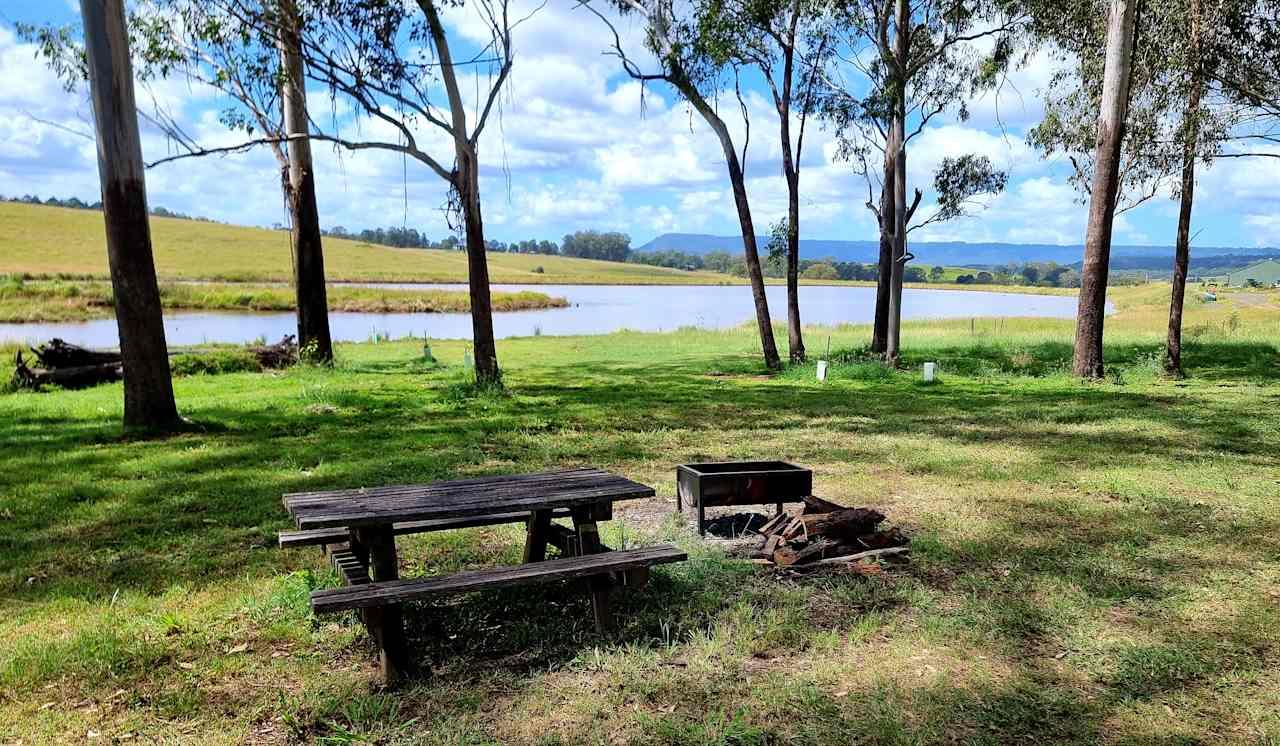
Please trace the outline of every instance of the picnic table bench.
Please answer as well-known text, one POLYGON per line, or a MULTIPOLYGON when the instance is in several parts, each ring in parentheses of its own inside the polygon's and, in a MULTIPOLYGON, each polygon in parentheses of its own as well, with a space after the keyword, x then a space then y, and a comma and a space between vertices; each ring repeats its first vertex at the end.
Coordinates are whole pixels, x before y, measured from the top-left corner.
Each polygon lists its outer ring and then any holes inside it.
POLYGON ((614 551, 600 543, 597 522, 611 519, 613 502, 654 496, 654 489, 603 470, 586 468, 518 475, 456 480, 425 484, 285 494, 282 501, 299 529, 279 534, 281 547, 316 545, 326 547, 345 586, 314 591, 310 600, 315 614, 357 609, 379 648, 380 669, 385 683, 394 684, 412 667, 404 638, 402 603, 471 591, 572 579, 587 579, 596 626, 603 631, 612 627, 609 597, 612 587, 644 583, 650 566, 686 560, 688 555, 671 545, 614 551), (397 535, 522 521, 527 525, 523 564, 422 578, 400 579, 395 541, 397 535), (546 560, 547 545, 559 548, 560 558, 546 560), (552 523, 556 517, 571 517, 573 528, 552 523))

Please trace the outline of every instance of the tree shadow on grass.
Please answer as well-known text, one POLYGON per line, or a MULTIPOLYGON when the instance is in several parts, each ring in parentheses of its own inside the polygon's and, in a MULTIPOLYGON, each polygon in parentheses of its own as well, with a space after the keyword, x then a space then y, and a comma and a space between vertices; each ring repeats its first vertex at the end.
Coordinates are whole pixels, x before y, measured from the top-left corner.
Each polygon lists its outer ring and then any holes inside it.
MULTIPOLYGON (((120 588, 153 593, 316 564, 315 555, 272 549, 274 533, 289 526, 278 497, 289 491, 428 481, 479 473, 529 471, 574 463, 620 465, 678 463, 684 453, 750 442, 762 432, 822 431, 832 445, 812 455, 814 465, 845 473, 885 460, 890 446, 859 435, 923 437, 946 445, 1012 448, 1040 478, 1054 484, 1093 464, 1166 470, 1173 465, 1215 462, 1253 469, 1274 468, 1275 421, 1245 410, 1243 400, 1177 390, 1052 382, 1012 389, 1006 383, 962 381, 922 388, 901 379, 841 380, 822 386, 779 378, 723 380, 702 375, 723 361, 701 359, 668 365, 585 362, 510 371, 510 397, 473 396, 450 388, 448 377, 415 376, 402 387, 367 391, 353 385, 297 403, 296 395, 264 386, 261 401, 200 407, 192 416, 218 427, 164 441, 119 442, 107 417, 64 421, 31 413, 0 423, 7 468, 0 478, 7 514, 0 530, 3 594, 24 603, 67 597, 103 600, 120 588)), ((1170 495, 1121 495, 1084 504, 1069 497, 991 498, 988 532, 950 536, 943 527, 919 535, 907 581, 937 595, 960 597, 958 607, 906 606, 905 597, 892 595, 874 608, 928 615, 956 638, 999 651, 1011 665, 1011 680, 976 687, 886 684, 839 704, 822 691, 795 705, 802 727, 821 736, 831 706, 835 725, 874 742, 952 732, 1000 742, 1021 738, 1091 742, 1111 715, 1129 702, 1190 690, 1234 672, 1258 672, 1271 660, 1276 611, 1258 600, 1188 628, 1179 612, 1192 602, 1206 566, 1237 575, 1275 560, 1280 519, 1257 511, 1221 517, 1192 499, 1170 495), (1079 664, 1097 687, 1086 691, 1052 666, 1054 647, 1084 634, 1086 618, 1102 609, 1149 611, 1133 638, 1096 644, 1079 664), (1044 589, 1069 588, 1069 607, 1044 589)), ((589 624, 589 600, 571 585, 462 596, 444 605, 413 607, 409 631, 422 656, 444 671, 480 669, 531 672, 568 663, 596 638, 589 624)), ((850 633, 863 615, 856 578, 823 581, 841 613, 805 616, 781 586, 725 563, 699 560, 656 573, 652 587, 619 605, 624 631, 612 639, 650 649, 721 621, 744 605, 801 619, 801 629, 850 633)), ((977 486, 1025 477, 1015 471, 976 471, 963 460, 932 459, 920 469, 977 486)), ((410 561, 448 541, 462 542, 474 562, 511 557, 514 541, 495 548, 471 536, 406 544, 410 561)), ((1266 345, 1233 359, 1226 370, 1249 370, 1266 345)))
MULTIPOLYGON (((472 397, 452 389, 446 374, 413 378, 402 388, 369 391, 354 386, 310 395, 307 406, 280 406, 275 391, 245 406, 203 406, 190 414, 209 428, 166 441, 119 443, 118 430, 106 418, 63 421, 49 415, 25 414, 0 424, 0 442, 10 457, 0 487, 22 496, 0 535, 0 546, 13 561, 3 574, 4 584, 27 601, 66 594, 99 598, 123 586, 155 591, 177 583, 196 586, 227 576, 297 566, 295 555, 262 550, 287 523, 279 495, 302 490, 432 481, 467 474, 533 470, 568 464, 675 463, 683 460, 670 441, 646 437, 656 431, 676 431, 676 441, 700 450, 707 439, 769 430, 781 433, 816 427, 851 438, 817 459, 878 459, 884 446, 857 447, 858 435, 925 436, 944 442, 1016 447, 1051 470, 1070 470, 1073 464, 1145 465, 1213 458, 1264 467, 1273 455, 1266 424, 1229 401, 1112 386, 1047 385, 1014 391, 978 382, 919 388, 899 380, 842 382, 823 387, 773 379, 721 381, 701 374, 735 357, 660 365, 579 361, 510 372, 510 397, 472 397), (1120 416, 1138 425, 1118 431, 1071 429, 1079 425, 1105 425, 1120 416), (1177 436, 1143 433, 1142 423, 1177 436), (543 450, 530 449, 530 439, 546 444, 543 450)), ((930 464, 941 474, 973 481, 1017 478, 1018 474, 976 474, 961 461, 930 464)), ((322 380, 345 381, 342 371, 322 380)))

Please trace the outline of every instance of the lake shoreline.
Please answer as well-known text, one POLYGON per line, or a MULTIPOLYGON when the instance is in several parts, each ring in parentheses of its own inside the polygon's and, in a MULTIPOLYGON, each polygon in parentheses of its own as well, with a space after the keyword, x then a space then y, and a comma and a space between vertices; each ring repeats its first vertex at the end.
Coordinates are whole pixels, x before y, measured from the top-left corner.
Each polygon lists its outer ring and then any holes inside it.
MULTIPOLYGON (((0 322, 25 324, 86 322, 114 318, 111 284, 105 281, 11 281, 0 283, 0 322)), ((160 282, 161 298, 166 313, 199 312, 258 313, 291 312, 296 309, 295 297, 288 284, 176 282, 160 282)), ((470 299, 465 288, 401 289, 329 283, 328 296, 330 313, 469 313, 470 299)), ((497 313, 562 308, 570 305, 566 299, 534 291, 505 292, 495 291, 492 297, 493 310, 497 313)))
MULTIPOLYGON (((683 328, 726 329, 744 327, 754 320, 754 301, 747 286, 681 286, 519 285, 493 284, 495 309, 506 299, 533 299, 532 307, 494 314, 495 338, 596 335, 622 330, 660 332, 683 328)), ((449 298, 461 304, 456 312, 401 311, 385 305, 362 306, 368 310, 342 311, 336 301, 328 319, 335 342, 410 337, 437 339, 470 339, 474 331, 463 293, 454 285, 435 286, 391 284, 387 286, 332 286, 328 294, 334 302, 345 294, 369 298, 449 298)), ((941 288, 907 288, 904 294, 903 320, 919 319, 1020 317, 1075 318, 1076 298, 1061 295, 972 291, 963 293, 939 292, 941 288)), ((165 314, 166 338, 171 345, 210 343, 239 343, 260 338, 273 339, 296 331, 295 315, 281 307, 244 311, 244 298, 237 298, 238 307, 226 310, 183 310, 170 307, 165 314)), ((800 291, 801 321, 810 328, 870 323, 874 311, 875 287, 804 285, 800 291)), ((108 317, 64 322, 0 323, 0 341, 46 340, 55 336, 87 347, 110 347, 118 343, 115 323, 108 317)), ((768 301, 777 315, 786 305, 786 287, 773 285, 767 288, 768 301)), ((209 286, 198 285, 164 286, 169 293, 198 293, 209 286)), ((288 287, 272 287, 269 294, 285 304, 292 294, 288 287)), ((227 294, 245 290, 245 286, 219 286, 227 294)))

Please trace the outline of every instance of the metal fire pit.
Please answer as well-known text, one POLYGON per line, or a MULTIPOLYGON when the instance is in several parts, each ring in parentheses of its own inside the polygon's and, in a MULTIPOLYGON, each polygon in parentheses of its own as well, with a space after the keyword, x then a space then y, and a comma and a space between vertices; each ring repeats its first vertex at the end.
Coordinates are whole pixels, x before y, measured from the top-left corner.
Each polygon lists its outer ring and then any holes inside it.
POLYGON ((705 507, 710 506, 756 505, 774 503, 780 513, 784 502, 797 502, 812 494, 812 470, 780 461, 745 461, 685 464, 677 466, 677 510, 682 512, 686 503, 697 510, 699 535, 705 535, 705 507))

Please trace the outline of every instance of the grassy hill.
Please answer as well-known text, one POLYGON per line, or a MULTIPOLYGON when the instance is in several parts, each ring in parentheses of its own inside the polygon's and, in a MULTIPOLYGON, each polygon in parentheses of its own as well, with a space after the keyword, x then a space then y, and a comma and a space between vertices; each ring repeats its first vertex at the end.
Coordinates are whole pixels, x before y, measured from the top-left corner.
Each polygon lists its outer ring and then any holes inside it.
MULTIPOLYGON (((291 274, 289 235, 280 231, 187 220, 152 217, 151 224, 157 269, 162 278, 237 281, 286 281, 291 274)), ((0 274, 58 275, 107 277, 108 271, 102 213, 92 211, 0 202, 0 274)), ((707 284, 736 283, 741 281, 716 273, 685 271, 641 265, 537 255, 490 254, 491 280, 500 283, 672 284, 707 284)), ((461 252, 390 248, 356 241, 325 238, 326 275, 333 281, 466 282, 466 256, 461 252)))

